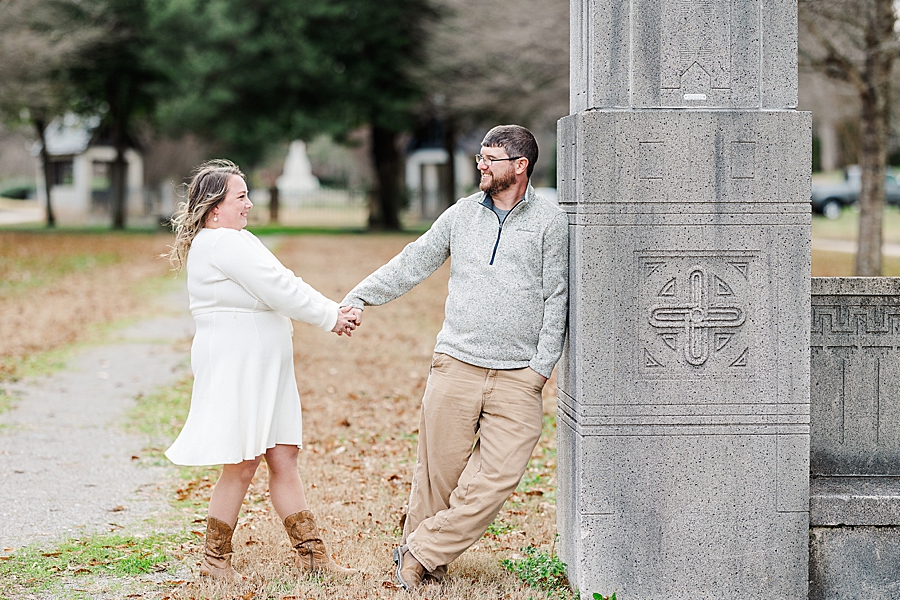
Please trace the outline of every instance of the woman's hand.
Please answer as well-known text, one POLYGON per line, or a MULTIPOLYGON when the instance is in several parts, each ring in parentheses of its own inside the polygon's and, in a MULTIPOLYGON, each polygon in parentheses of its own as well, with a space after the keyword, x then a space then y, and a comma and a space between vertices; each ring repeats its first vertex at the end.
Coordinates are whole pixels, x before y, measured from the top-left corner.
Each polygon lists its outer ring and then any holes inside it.
POLYGON ((361 323, 361 311, 351 306, 345 306, 338 309, 338 319, 332 331, 339 336, 345 334, 350 338, 352 335, 352 331, 361 323))

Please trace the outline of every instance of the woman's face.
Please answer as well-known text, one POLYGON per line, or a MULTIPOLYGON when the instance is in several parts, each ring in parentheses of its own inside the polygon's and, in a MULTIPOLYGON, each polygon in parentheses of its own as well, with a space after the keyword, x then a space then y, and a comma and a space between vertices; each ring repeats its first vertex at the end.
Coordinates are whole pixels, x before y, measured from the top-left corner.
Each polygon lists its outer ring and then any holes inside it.
POLYGON ((253 205, 249 198, 246 183, 240 175, 231 175, 227 182, 225 198, 212 210, 212 214, 208 217, 206 227, 215 228, 225 227, 241 231, 247 224, 248 212, 253 205))

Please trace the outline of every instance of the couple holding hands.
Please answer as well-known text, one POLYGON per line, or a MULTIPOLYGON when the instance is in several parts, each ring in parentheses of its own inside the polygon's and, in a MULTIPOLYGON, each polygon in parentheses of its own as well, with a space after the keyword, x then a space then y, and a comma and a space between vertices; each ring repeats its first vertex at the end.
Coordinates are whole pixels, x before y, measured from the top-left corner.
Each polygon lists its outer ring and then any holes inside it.
POLYGON ((454 203, 428 231, 350 291, 340 305, 326 298, 282 265, 254 235, 244 229, 251 206, 243 174, 234 163, 219 160, 202 164, 193 174, 186 199, 173 219, 175 241, 169 256, 176 268, 187 267, 190 306, 197 328, 190 355, 194 379, 190 411, 183 430, 165 455, 179 465, 224 465, 210 499, 201 575, 236 581, 243 579, 231 566, 231 540, 244 497, 262 457, 269 467, 269 495, 296 552, 296 565, 304 572, 355 573, 333 562, 307 503, 297 466, 302 439, 301 405, 294 373, 291 319, 306 322, 326 331, 350 335, 359 324, 365 305, 380 305, 403 295, 453 257, 443 326, 438 336, 421 408, 417 458, 402 537, 393 553, 398 583, 409 592, 445 576, 448 565, 481 537, 521 478, 542 430, 542 388, 562 352, 567 318, 568 224, 564 212, 535 193, 529 182, 539 151, 533 135, 522 126, 508 125, 493 128, 485 135, 476 163, 481 175, 479 192, 454 203))

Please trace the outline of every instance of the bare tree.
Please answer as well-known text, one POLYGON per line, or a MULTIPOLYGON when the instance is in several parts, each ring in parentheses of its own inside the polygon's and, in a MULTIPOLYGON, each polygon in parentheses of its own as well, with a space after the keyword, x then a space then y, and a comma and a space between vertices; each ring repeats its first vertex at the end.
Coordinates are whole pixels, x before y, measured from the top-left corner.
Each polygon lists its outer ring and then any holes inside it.
POLYGON ((809 33, 813 43, 802 49, 801 56, 810 66, 820 69, 830 77, 848 82, 856 89, 860 102, 860 133, 859 160, 861 171, 859 247, 856 259, 856 274, 860 276, 879 276, 882 269, 883 216, 885 200, 885 174, 891 111, 891 76, 895 60, 900 56, 900 37, 897 30, 897 14, 894 0, 799 0, 800 23, 809 33))
MULTIPOLYGON (((437 0, 436 5, 442 17, 433 24, 429 37, 428 60, 421 73, 425 89, 429 90, 429 101, 423 108, 424 115, 440 119, 444 128, 444 146, 451 158, 450 170, 453 174, 453 152, 459 132, 488 123, 515 122, 537 131, 555 130, 555 122, 568 113, 569 83, 569 5, 561 0, 506 0, 498 20, 485 16, 484 3, 473 0, 437 0)), ((444 179, 447 188, 441 196, 445 203, 455 200, 453 176, 444 179)))
POLYGON ((10 121, 25 120, 30 122, 40 143, 46 195, 47 227, 56 226, 51 202, 52 172, 45 136, 46 127, 53 118, 64 113, 71 100, 71 91, 61 71, 78 60, 80 50, 103 36, 103 31, 95 26, 74 25, 71 18, 74 13, 89 14, 92 9, 89 0, 0 0, 0 112, 10 121))

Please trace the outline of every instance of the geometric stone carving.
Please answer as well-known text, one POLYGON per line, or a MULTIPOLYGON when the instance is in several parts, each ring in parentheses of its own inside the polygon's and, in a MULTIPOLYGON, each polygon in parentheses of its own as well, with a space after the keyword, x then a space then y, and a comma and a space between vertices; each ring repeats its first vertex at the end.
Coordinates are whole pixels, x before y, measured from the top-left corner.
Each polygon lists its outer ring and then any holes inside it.
POLYGON ((733 179, 753 179, 755 176, 755 164, 756 142, 750 141, 733 141, 731 144, 731 175, 733 179))
POLYGON ((663 36, 660 49, 661 61, 661 88, 681 90, 686 94, 709 94, 712 89, 729 89, 731 85, 731 22, 732 2, 719 0, 678 0, 668 3, 669 9, 664 11, 663 36))
POLYGON ((747 378, 753 375, 750 335, 742 335, 749 311, 755 305, 758 292, 751 283, 753 253, 700 253, 671 251, 666 253, 638 253, 637 271, 644 274, 641 291, 644 319, 639 325, 638 337, 642 341, 641 372, 651 378, 665 377, 683 379, 747 378))
POLYGON ((663 156, 665 145, 663 142, 655 141, 642 141, 640 144, 640 154, 639 158, 640 164, 640 179, 644 180, 659 179, 663 178, 664 163, 663 156))
POLYGON ((574 114, 592 108, 669 108, 684 107, 772 109, 794 108, 797 102, 796 49, 798 24, 796 2, 774 2, 770 0, 632 0, 628 2, 596 2, 592 0, 572 0, 570 4, 571 75, 570 112, 574 114))
POLYGON ((900 416, 900 278, 812 278, 811 341, 810 471, 813 476, 810 487, 810 600, 826 600, 856 597, 878 600, 894 600, 900 592, 900 416))
MULTIPOLYGON (((709 285, 709 276, 702 267, 696 267, 689 274, 690 297, 684 302, 673 304, 657 304, 650 308, 650 325, 658 329, 680 331, 684 334, 682 340, 685 358, 690 365, 697 366, 703 365, 708 359, 714 331, 724 329, 739 327, 744 323, 745 317, 743 310, 737 306, 723 305, 716 305, 710 302, 709 285)), ((728 337, 726 343, 716 344, 717 351, 725 347, 728 337)))
POLYGON ((900 281, 882 278, 868 278, 851 281, 845 278, 815 278, 811 310, 812 387, 811 392, 811 472, 815 475, 857 475, 900 476, 900 296, 900 281))

